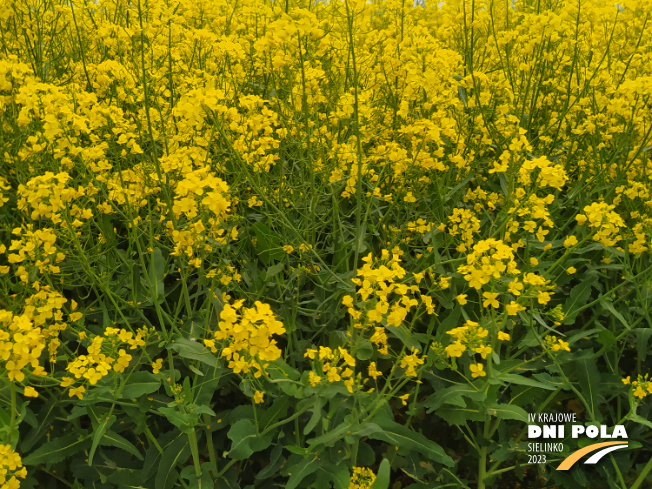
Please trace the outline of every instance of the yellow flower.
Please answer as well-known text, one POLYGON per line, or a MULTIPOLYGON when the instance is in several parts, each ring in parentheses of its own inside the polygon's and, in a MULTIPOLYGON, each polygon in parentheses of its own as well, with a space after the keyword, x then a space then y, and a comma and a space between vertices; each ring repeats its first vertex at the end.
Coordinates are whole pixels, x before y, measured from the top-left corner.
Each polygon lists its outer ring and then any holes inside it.
POLYGON ((482 377, 486 376, 486 372, 484 371, 484 367, 483 365, 478 363, 479 364, 472 364, 470 365, 470 369, 472 373, 472 378, 482 377))
POLYGON ((631 381, 631 376, 627 376, 627 377, 622 379, 623 384, 625 385, 629 385, 631 381))
POLYGON ((32 386, 28 386, 24 388, 24 395, 27 397, 38 397, 38 393, 32 386))
POLYGON ((550 293, 548 292, 539 292, 538 297, 538 303, 543 304, 547 304, 550 300, 550 293))
POLYGON ((73 397, 75 395, 80 399, 84 398, 83 397, 83 393, 87 390, 82 386, 80 386, 80 387, 72 389, 69 390, 69 397, 73 397))
POLYGON ((261 391, 256 390, 254 397, 254 402, 257 404, 259 404, 263 402, 264 398, 264 392, 259 392, 261 391))
POLYGON ((498 333, 498 340, 503 341, 510 341, 510 335, 507 333, 501 331, 499 332, 498 333))
POLYGON ((580 214, 576 216, 576 219, 579 225, 583 225, 586 222, 587 218, 585 215, 581 214, 580 214))
POLYGON ((287 254, 291 254, 294 250, 294 248, 290 245, 285 245, 283 248, 283 249, 287 254))
POLYGON ((158 374, 160 371, 162 367, 163 363, 163 359, 160 358, 156 360, 152 363, 153 374, 158 374))
POLYGON ((467 304, 467 294, 461 294, 457 296, 456 295, 456 300, 458 301, 460 305, 463 305, 467 304))
POLYGON ((376 381, 377 377, 382 375, 382 372, 378 371, 376 368, 376 364, 375 362, 371 362, 368 368, 368 372, 370 377, 372 377, 376 381))
POLYGON ((313 372, 311 371, 309 374, 308 380, 313 387, 317 385, 321 382, 321 377, 317 375, 313 372))
POLYGON ((568 274, 573 274, 577 272, 576 268, 571 266, 572 267, 567 268, 566 270, 568 274))
POLYGON ((487 355, 489 355, 492 351, 492 350, 491 346, 485 345, 474 349, 475 352, 481 355, 483 359, 486 359, 487 355))
POLYGON ((536 258, 532 257, 531 259, 530 257, 530 265, 534 267, 538 265, 538 260, 536 258))
POLYGON ((408 192, 404 198, 403 200, 406 202, 411 203, 412 203, 416 202, 416 198, 413 196, 412 192, 408 192))
POLYGON ((517 315, 518 312, 527 309, 514 301, 511 301, 510 304, 506 305, 505 307, 508 314, 509 315, 517 315))
POLYGON ((564 247, 568 248, 575 245, 578 241, 576 237, 574 236, 568 236, 564 241, 563 246, 564 244, 564 247))
POLYGON ((496 299, 500 293, 496 293, 484 292, 482 296, 486 299, 483 303, 483 307, 486 307, 491 306, 495 308, 498 308, 500 304, 499 303, 496 299))
POLYGON ((643 389, 639 384, 634 392, 634 396, 638 397, 641 399, 643 399, 647 395, 644 389, 643 389))
POLYGON ((456 342, 449 345, 444 349, 449 357, 461 357, 464 352, 466 348, 460 341, 456 341, 456 342))
POLYGON ((399 396, 402 402, 402 405, 407 405, 407 399, 408 399, 410 395, 409 393, 402 396, 399 396))

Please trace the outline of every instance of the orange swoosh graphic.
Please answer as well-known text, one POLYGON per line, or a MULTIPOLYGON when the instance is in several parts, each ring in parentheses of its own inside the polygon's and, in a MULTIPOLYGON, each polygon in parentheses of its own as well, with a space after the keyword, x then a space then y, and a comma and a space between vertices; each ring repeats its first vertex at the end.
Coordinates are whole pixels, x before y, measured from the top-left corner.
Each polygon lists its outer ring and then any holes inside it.
POLYGON ((627 445, 627 442, 619 441, 613 442, 606 442, 594 444, 588 446, 576 451, 563 460, 556 470, 567 470, 571 468, 580 458, 589 453, 601 448, 614 445, 623 444, 627 445))

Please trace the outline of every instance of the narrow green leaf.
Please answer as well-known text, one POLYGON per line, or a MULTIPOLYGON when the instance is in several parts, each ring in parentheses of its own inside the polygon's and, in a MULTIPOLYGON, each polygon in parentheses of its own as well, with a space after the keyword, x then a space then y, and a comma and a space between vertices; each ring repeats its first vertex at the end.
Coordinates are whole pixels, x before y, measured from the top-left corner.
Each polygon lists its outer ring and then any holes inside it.
POLYGON ((591 294, 592 279, 587 278, 581 283, 577 285, 572 289, 568 298, 563 308, 565 315, 564 324, 569 325, 574 324, 579 308, 585 305, 591 294))
POLYGON ((101 439, 104 435, 108 428, 112 426, 117 419, 115 415, 107 416, 103 415, 98 421, 98 423, 94 430, 93 435, 92 444, 88 459, 88 465, 91 467, 94 456, 96 450, 99 444, 101 439))
POLYGON ((172 489, 177 481, 179 476, 177 469, 178 465, 185 462, 188 458, 190 454, 189 438, 184 434, 182 434, 166 448, 161 457, 161 461, 158 469, 155 481, 155 487, 158 489, 172 489))
POLYGON ((105 446, 111 446, 122 449, 133 455, 137 458, 142 461, 144 456, 140 453, 134 445, 124 438, 116 433, 109 431, 107 431, 100 441, 100 445, 105 446))
POLYGON ((56 463, 64 460, 72 455, 81 451, 91 445, 91 440, 88 435, 79 437, 74 435, 64 436, 65 437, 56 438, 50 442, 43 445, 26 457, 21 460, 24 465, 36 465, 42 463, 56 463))
POLYGON ((528 423, 527 412, 519 406, 508 404, 493 404, 487 407, 488 413, 493 416, 495 416, 500 419, 509 419, 521 421, 525 423, 528 423))
POLYGON ((429 459, 443 464, 450 467, 454 465, 453 459, 445 453, 444 449, 436 443, 426 438, 425 436, 389 419, 378 418, 374 420, 382 429, 382 431, 371 433, 368 438, 384 441, 393 445, 417 451, 429 459))
POLYGON ((296 466, 292 468, 292 472, 290 477, 285 487, 287 489, 295 489, 303 479, 317 470, 323 462, 316 457, 312 459, 306 459, 304 460, 296 466))

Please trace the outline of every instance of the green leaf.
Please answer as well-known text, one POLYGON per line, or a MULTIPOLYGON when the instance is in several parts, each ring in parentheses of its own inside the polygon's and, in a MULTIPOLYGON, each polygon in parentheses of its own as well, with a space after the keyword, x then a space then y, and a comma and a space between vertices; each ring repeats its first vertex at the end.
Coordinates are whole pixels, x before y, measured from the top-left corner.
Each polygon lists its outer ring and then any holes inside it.
POLYGON ((274 434, 261 436, 256 433, 256 427, 250 419, 242 419, 234 423, 226 436, 232 441, 232 445, 230 451, 224 455, 236 460, 241 460, 249 458, 255 452, 266 449, 271 443, 274 434))
POLYGON ((496 417, 500 419, 509 419, 521 421, 525 423, 528 423, 527 412, 519 406, 508 404, 500 404, 496 403, 488 406, 487 409, 489 414, 496 417))
POLYGON ((602 390, 601 377, 594 360, 584 358, 580 360, 575 360, 576 371, 579 382, 579 387, 588 405, 587 408, 593 417, 599 414, 598 406, 603 398, 601 394, 602 390))
POLYGON ((149 372, 145 371, 139 371, 132 374, 129 378, 127 383, 124 387, 122 393, 121 398, 126 399, 136 399, 144 395, 154 393, 159 389, 161 383, 160 378, 149 372))
POLYGON ((201 343, 197 341, 192 341, 181 336, 175 336, 172 342, 168 344, 167 348, 176 351, 180 357, 187 359, 196 360, 205 364, 211 367, 215 367, 218 360, 212 352, 201 343))
POLYGON ((158 489, 172 489, 178 480, 179 474, 176 469, 178 465, 185 462, 188 458, 191 451, 188 437, 184 434, 181 434, 166 448, 161 457, 161 461, 157 473, 154 486, 158 489))
POLYGON ((108 416, 102 415, 98 421, 97 419, 97 424, 94 428, 92 443, 91 449, 88 458, 88 465, 91 466, 94 455, 102 437, 103 437, 107 429, 113 425, 117 419, 115 415, 108 416))
POLYGON ((569 325, 574 324, 579 309, 586 304, 587 301, 591 294, 591 289, 593 278, 587 279, 573 288, 563 308, 565 313, 564 324, 569 325))
POLYGON ((369 340, 365 339, 361 343, 357 350, 355 355, 358 360, 364 361, 369 360, 372 356, 374 352, 373 344, 369 340))
POLYGON ((452 458, 446 454, 442 447, 436 443, 428 439, 423 435, 412 430, 400 424, 385 418, 376 418, 375 420, 382 430, 382 431, 369 434, 369 438, 384 441, 393 445, 417 451, 429 459, 443 464, 450 467, 454 466, 454 462, 452 458))
POLYGON ((410 350, 413 348, 419 351, 422 349, 421 344, 407 328, 404 324, 397 327, 388 325, 384 325, 386 329, 403 342, 404 345, 410 350))
POLYGON ((281 262, 276 264, 269 267, 268 268, 266 272, 265 279, 267 281, 271 279, 283 271, 285 266, 284 263, 281 262))
POLYGON ((391 465, 388 459, 383 458, 379 468, 378 473, 374 482, 371 486, 371 489, 388 489, 390 481, 390 471, 391 465))
POLYGON ((281 249, 280 238, 278 234, 274 232, 261 222, 256 222, 251 225, 251 229, 254 233, 256 237, 255 249, 258 255, 265 265, 271 265, 274 261, 278 261, 282 260, 286 253, 281 249))
POLYGON ((141 453, 137 450, 135 446, 127 440, 121 436, 111 431, 107 431, 100 441, 100 445, 105 446, 111 446, 122 449, 133 455, 142 461, 143 457, 141 453))
POLYGON ((342 422, 335 428, 325 433, 320 436, 313 438, 307 441, 308 445, 323 445, 327 446, 333 443, 338 440, 342 439, 347 433, 351 429, 352 425, 350 422, 342 422))
POLYGON ((71 435, 57 438, 45 444, 21 460, 24 465, 35 465, 43 463, 56 463, 64 460, 72 455, 81 451, 89 447, 92 443, 89 436, 82 436, 71 435))
POLYGON ((631 330, 631 327, 624 317, 615 308, 612 301, 608 301, 600 294, 599 301, 601 305, 607 310, 617 319, 624 325, 627 330, 631 330))
POLYGON ((149 299, 157 303, 163 302, 165 295, 164 281, 165 267, 165 260, 160 249, 159 248, 155 248, 152 253, 151 261, 148 273, 149 282, 150 286, 149 293, 150 294, 149 299))
POLYGON ((482 392, 467 384, 460 384, 443 389, 438 390, 427 398, 423 403, 424 407, 429 408, 427 412, 428 414, 437 409, 444 404, 449 404, 465 408, 467 405, 463 397, 467 397, 477 402, 485 401, 486 393, 482 392))
POLYGON ((485 416, 476 408, 446 407, 442 407, 437 410, 435 414, 445 420, 450 425, 463 425, 470 421, 485 421, 485 416))
POLYGON ((275 474, 285 462, 285 459, 281 456, 283 451, 283 445, 280 443, 278 443, 271 452, 270 457, 270 462, 266 467, 256 474, 255 478, 259 480, 264 480, 269 478, 275 474))
POLYGON ((173 407, 162 407, 157 410, 162 413, 170 422, 184 433, 188 434, 192 432, 197 421, 197 416, 187 413, 182 413, 173 407))
POLYGON ((510 384, 522 385, 537 388, 548 390, 557 390, 554 384, 546 383, 516 374, 502 373, 497 376, 497 379, 503 382, 510 384))
POLYGON ((641 362, 644 362, 647 356, 649 339, 652 334, 652 328, 636 328, 637 342, 637 348, 638 356, 641 362))
POLYGON ((641 424, 648 427, 648 428, 652 428, 652 422, 641 416, 637 414, 634 414, 629 417, 630 420, 636 423, 641 424))
POLYGON ((321 418, 322 412, 321 408, 322 408, 322 397, 317 397, 313 406, 313 413, 309 421, 305 427, 303 433, 304 435, 308 435, 314 428, 318 422, 321 418))
POLYGON ((322 465, 322 461, 316 457, 312 459, 306 459, 304 460, 296 466, 292 468, 292 472, 290 477, 285 487, 287 489, 295 489, 303 479, 314 472, 322 465))

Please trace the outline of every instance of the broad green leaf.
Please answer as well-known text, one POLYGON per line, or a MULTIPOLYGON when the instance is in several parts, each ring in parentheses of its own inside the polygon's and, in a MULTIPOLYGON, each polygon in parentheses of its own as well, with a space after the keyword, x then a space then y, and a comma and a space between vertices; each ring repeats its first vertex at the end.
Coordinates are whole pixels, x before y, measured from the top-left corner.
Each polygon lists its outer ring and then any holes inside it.
POLYGON ((65 437, 56 438, 50 442, 43 445, 26 457, 21 460, 24 465, 35 465, 43 463, 56 463, 64 460, 72 455, 81 451, 89 447, 92 442, 89 436, 82 436, 70 435, 65 437))
POLYGON ((192 341, 180 336, 175 336, 172 342, 167 345, 167 348, 176 351, 180 357, 187 359, 196 360, 201 362, 211 367, 215 367, 218 361, 215 355, 201 343, 197 341, 192 341))
POLYGON ((477 402, 482 402, 486 397, 486 393, 482 392, 467 384, 460 384, 443 389, 438 390, 427 398, 423 403, 424 407, 428 408, 428 414, 442 406, 444 404, 448 404, 458 406, 463 408, 467 407, 464 397, 469 398, 477 402))
POLYGON ((149 295, 149 299, 153 302, 161 303, 164 299, 165 295, 164 285, 165 263, 161 250, 159 248, 155 248, 152 253, 151 261, 148 272, 149 286, 150 284, 149 295))
POLYGON ((383 458, 379 468, 378 473, 374 482, 371 486, 371 489, 388 489, 390 482, 390 470, 391 466, 389 461, 387 458, 383 458))
POLYGON ((648 349, 648 345, 650 338, 652 334, 652 328, 636 328, 637 342, 637 350, 640 361, 644 362, 647 356, 648 349))
POLYGON ((322 465, 322 461, 316 457, 311 459, 306 459, 304 460, 296 466, 292 468, 291 476, 286 484, 285 489, 295 489, 303 479, 314 472, 322 465))
POLYGON ((267 281, 271 279, 277 275, 281 272, 282 272, 285 266, 283 262, 281 262, 274 265, 270 266, 269 266, 266 272, 265 279, 267 281))
POLYGON ((162 413, 170 422, 184 433, 188 434, 192 432, 197 421, 197 416, 187 413, 182 413, 173 407, 162 407, 157 410, 162 413))
POLYGON ((266 265, 271 265, 274 261, 278 261, 282 260, 286 253, 282 250, 279 235, 274 232, 261 222, 256 222, 251 225, 251 229, 254 233, 256 238, 255 247, 256 251, 262 262, 266 265))
POLYGON ((105 446, 111 446, 122 449, 133 455, 142 461, 143 457, 141 453, 137 450, 135 446, 127 440, 118 434, 111 431, 107 431, 104 435, 100 441, 100 445, 105 446))
POLYGON ((489 414, 496 417, 500 419, 509 419, 521 421, 525 423, 528 423, 527 412, 519 406, 508 404, 493 404, 489 406, 488 405, 487 410, 489 414))
POLYGON ((602 390, 601 377, 600 373, 596 365, 595 361, 585 358, 580 360, 575 360, 576 373, 579 381, 579 389, 582 393, 584 398, 588 404, 587 408, 593 416, 591 417, 599 416, 599 411, 598 407, 603 399, 601 394, 602 390))
POLYGON ((383 431, 371 433, 368 438, 384 441, 393 445, 417 451, 429 459, 443 464, 450 467, 454 465, 453 459, 447 455, 441 446, 425 437, 425 436, 410 429, 405 426, 388 419, 380 418, 374 419, 383 431))
POLYGON ((402 324, 398 327, 387 325, 384 327, 395 336, 410 350, 413 348, 421 352, 422 347, 418 340, 414 336, 407 328, 404 324, 402 324))
POLYGON ((563 308, 565 315, 563 323, 567 325, 573 325, 579 309, 586 304, 587 301, 591 294, 591 288, 593 279, 587 279, 577 285, 572 289, 568 298, 563 308))
POLYGON ((266 449, 271 443, 274 434, 261 436, 256 433, 256 428, 252 421, 248 419, 242 419, 233 424, 227 435, 232 442, 231 449, 224 455, 232 459, 241 460, 249 458, 254 453, 266 449))
POLYGON ((172 489, 178 480, 179 474, 177 470, 177 466, 185 462, 189 457, 191 453, 188 436, 181 434, 166 448, 161 457, 161 461, 157 473, 154 486, 158 489, 172 489))
POLYGON ((157 391, 159 388, 161 383, 160 378, 151 373, 143 370, 133 373, 129 378, 127 383, 124 387, 122 393, 121 398, 126 399, 137 399, 143 395, 150 394, 157 391))
POLYGON ((372 356, 374 352, 374 348, 372 343, 368 340, 364 339, 356 351, 356 358, 362 361, 369 360, 372 356))
POLYGON ((261 430, 263 430, 280 419, 286 416, 290 403, 290 398, 285 395, 274 400, 273 404, 269 408, 265 409, 260 417, 259 425, 261 430))

